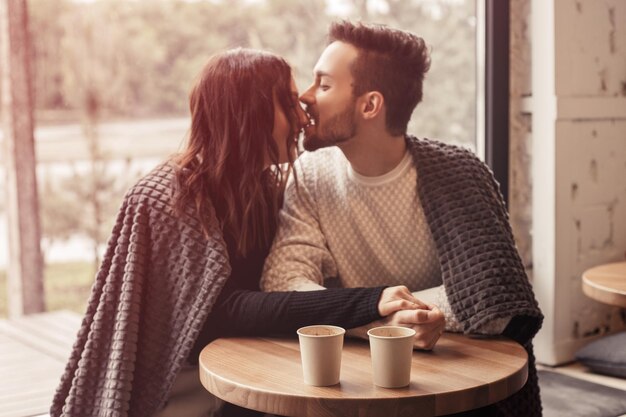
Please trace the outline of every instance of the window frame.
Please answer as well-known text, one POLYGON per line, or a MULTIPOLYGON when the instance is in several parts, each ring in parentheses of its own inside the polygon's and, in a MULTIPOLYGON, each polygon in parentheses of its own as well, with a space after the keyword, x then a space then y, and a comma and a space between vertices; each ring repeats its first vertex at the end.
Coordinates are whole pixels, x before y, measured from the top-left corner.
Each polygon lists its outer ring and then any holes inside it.
POLYGON ((500 186, 500 190, 508 207, 509 199, 509 74, 510 62, 509 58, 510 24, 510 0, 477 0, 476 6, 477 14, 477 72, 478 76, 477 85, 477 151, 479 155, 491 169, 500 186))

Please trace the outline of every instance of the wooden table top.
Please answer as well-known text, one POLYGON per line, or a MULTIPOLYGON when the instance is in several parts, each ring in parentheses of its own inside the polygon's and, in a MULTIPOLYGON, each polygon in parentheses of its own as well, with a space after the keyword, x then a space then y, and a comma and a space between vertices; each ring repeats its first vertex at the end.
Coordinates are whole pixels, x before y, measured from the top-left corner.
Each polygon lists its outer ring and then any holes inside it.
POLYGON ((330 387, 313 387, 304 384, 298 343, 298 339, 264 338, 229 338, 219 339, 206 346, 200 354, 200 378, 204 387, 219 398, 246 408, 286 416, 318 416, 391 417, 396 415, 437 416, 474 409, 502 400, 519 390, 527 381, 527 354, 523 347, 515 342, 504 338, 479 339, 445 332, 432 352, 414 351, 410 386, 398 389, 387 389, 374 386, 372 381, 369 342, 346 338, 343 351, 340 384, 330 387))
POLYGON ((588 296, 598 301, 608 304, 622 307, 626 307, 626 262, 613 263, 602 265, 587 270, 582 274, 583 288, 583 292, 588 296))

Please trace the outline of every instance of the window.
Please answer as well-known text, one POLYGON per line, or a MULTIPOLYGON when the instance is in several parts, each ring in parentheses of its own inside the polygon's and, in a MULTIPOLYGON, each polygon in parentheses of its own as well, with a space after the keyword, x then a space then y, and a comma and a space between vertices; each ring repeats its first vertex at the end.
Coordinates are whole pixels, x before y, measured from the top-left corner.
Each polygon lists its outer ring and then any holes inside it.
POLYGON ((477 96, 478 100, 477 137, 481 138, 478 148, 478 155, 484 155, 485 161, 493 171, 498 182, 505 201, 508 202, 509 160, 509 31, 510 7, 509 0, 477 0, 477 14, 480 21, 478 36, 479 54, 478 62, 485 67, 478 70, 478 76, 479 93, 477 96))

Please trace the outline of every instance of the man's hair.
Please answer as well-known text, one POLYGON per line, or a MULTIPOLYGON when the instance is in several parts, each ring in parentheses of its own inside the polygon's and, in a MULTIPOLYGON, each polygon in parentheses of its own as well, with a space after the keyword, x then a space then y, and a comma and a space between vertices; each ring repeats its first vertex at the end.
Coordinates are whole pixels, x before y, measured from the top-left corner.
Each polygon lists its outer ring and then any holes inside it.
POLYGON ((338 41, 350 44, 357 48, 358 55, 350 68, 354 79, 353 94, 357 97, 368 91, 378 91, 384 96, 386 107, 386 127, 391 134, 398 135, 406 133, 408 123, 415 107, 422 99, 423 93, 422 88, 424 77, 430 66, 429 51, 423 39, 412 33, 390 28, 386 26, 340 21, 331 24, 328 34, 329 44, 338 41))

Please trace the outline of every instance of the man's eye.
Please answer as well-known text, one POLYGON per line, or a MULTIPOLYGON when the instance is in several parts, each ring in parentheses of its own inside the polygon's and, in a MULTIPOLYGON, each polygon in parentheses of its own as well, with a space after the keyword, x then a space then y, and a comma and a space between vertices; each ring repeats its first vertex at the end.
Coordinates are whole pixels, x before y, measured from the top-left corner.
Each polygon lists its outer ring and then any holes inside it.
POLYGON ((319 87, 322 91, 326 91, 331 87, 329 86, 324 84, 320 84, 319 87))

